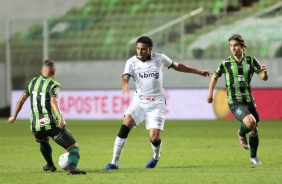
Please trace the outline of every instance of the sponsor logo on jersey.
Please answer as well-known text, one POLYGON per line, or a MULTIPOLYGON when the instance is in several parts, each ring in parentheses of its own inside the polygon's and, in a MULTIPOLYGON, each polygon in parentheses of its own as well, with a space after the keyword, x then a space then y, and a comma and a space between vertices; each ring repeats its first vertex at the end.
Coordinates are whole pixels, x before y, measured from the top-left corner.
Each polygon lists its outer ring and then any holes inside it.
POLYGON ((244 82, 245 81, 245 77, 242 75, 238 75, 238 81, 241 82, 241 81, 244 82))
POLYGON ((147 78, 154 77, 156 79, 160 78, 159 77, 159 73, 147 73, 143 72, 145 73, 139 73, 139 77, 143 78, 147 78))
POLYGON ((50 119, 47 117, 43 118, 37 120, 38 124, 40 124, 40 127, 44 127, 46 125, 43 123, 48 122, 46 123, 50 122, 50 119))
POLYGON ((238 83, 232 84, 233 87, 250 87, 250 85, 249 84, 245 82, 245 77, 242 75, 238 75, 238 83))
POLYGON ((235 96, 242 97, 246 96, 250 96, 252 95, 248 92, 243 93, 235 94, 235 96))
POLYGON ((250 87, 250 85, 248 83, 240 82, 238 84, 234 84, 231 86, 236 87, 250 87))

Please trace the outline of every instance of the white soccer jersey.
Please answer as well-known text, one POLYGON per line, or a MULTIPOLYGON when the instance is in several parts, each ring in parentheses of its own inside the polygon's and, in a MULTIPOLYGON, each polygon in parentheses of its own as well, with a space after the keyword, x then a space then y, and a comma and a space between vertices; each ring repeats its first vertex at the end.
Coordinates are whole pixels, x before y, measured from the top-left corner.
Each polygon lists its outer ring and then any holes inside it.
POLYGON ((163 68, 165 67, 169 68, 172 65, 173 61, 165 55, 163 54, 155 53, 151 53, 151 59, 144 62, 140 60, 135 56, 131 57, 126 63, 123 75, 128 74, 133 77, 134 80, 136 85, 136 89, 137 95, 141 95, 150 97, 152 96, 154 97, 160 95, 165 95, 165 92, 163 86, 163 68))

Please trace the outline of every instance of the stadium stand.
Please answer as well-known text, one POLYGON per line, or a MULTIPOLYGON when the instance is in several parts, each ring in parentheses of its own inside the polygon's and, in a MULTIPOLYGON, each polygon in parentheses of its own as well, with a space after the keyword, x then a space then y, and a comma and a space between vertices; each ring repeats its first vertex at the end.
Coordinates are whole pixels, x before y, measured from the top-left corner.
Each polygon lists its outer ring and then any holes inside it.
MULTIPOLYGON (((195 58, 215 58, 214 55, 221 57, 225 57, 229 51, 226 41, 231 34, 238 33, 244 35, 246 43, 250 43, 249 48, 247 51, 249 54, 254 55, 261 58, 270 58, 281 57, 280 53, 282 42, 282 36, 279 32, 282 20, 281 11, 282 3, 279 3, 275 6, 271 7, 271 9, 264 12, 255 14, 251 13, 248 17, 238 21, 237 20, 230 24, 223 26, 218 27, 207 33, 203 34, 197 38, 194 42, 190 44, 188 50, 192 53, 195 58), (273 16, 273 14, 278 14, 281 16, 273 16), (215 53, 217 51, 221 52, 215 53)), ((260 8, 261 4, 256 7, 260 8)), ((252 9, 252 11, 256 11, 256 9, 252 9)))
MULTIPOLYGON (((48 43, 49 57, 55 60, 66 61, 85 60, 125 60, 125 48, 126 44, 130 39, 149 31, 197 8, 204 7, 205 13, 185 21, 185 33, 184 42, 188 47, 188 51, 186 57, 203 58, 213 58, 225 56, 229 51, 225 45, 226 37, 238 30, 248 38, 253 39, 252 35, 254 31, 260 29, 260 37, 267 36, 269 40, 281 40, 280 34, 269 34, 270 27, 273 33, 281 21, 281 10, 275 12, 275 16, 280 15, 275 18, 271 15, 271 19, 262 17, 251 18, 245 17, 253 15, 256 12, 276 4, 280 0, 231 0, 227 1, 217 0, 200 0, 196 1, 178 0, 137 0, 91 0, 82 8, 74 7, 63 16, 59 17, 52 17, 48 22, 49 39, 48 43), (217 44, 206 42, 206 38, 217 40, 217 44), (260 22, 258 25, 250 26, 253 21, 260 22), (232 29, 240 23, 239 29, 232 29), (224 37, 222 34, 218 35, 219 31, 224 31, 224 37), (238 19, 242 21, 233 22, 238 19), (225 24, 227 26, 217 26, 225 24)), ((35 24, 27 31, 21 32, 15 35, 11 39, 11 43, 12 61, 18 63, 42 60, 43 28, 42 24, 35 24)), ((164 48, 162 37, 156 38, 159 50, 165 50, 177 58, 178 54, 180 38, 178 28, 169 28, 168 40, 164 48)), ((275 42, 259 43, 252 45, 252 53, 257 54, 261 57, 277 57, 281 56, 281 43, 276 41, 275 42), (274 50, 271 54, 268 50, 274 50)), ((5 42, 0 45, 0 60, 5 54, 5 42)))

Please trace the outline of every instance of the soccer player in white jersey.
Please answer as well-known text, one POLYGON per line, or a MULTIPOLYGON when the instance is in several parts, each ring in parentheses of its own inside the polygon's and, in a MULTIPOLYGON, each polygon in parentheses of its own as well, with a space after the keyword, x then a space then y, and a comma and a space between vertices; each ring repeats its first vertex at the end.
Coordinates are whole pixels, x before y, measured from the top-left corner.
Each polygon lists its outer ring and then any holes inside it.
POLYGON ((146 128, 149 132, 150 140, 153 151, 153 156, 146 166, 146 168, 154 168, 160 159, 161 153, 162 142, 160 138, 160 133, 164 130, 165 117, 166 95, 163 86, 163 68, 172 68, 177 71, 181 72, 197 74, 203 76, 210 76, 210 71, 206 70, 199 70, 179 63, 173 62, 170 58, 163 54, 156 53, 152 53, 153 42, 148 36, 142 36, 136 40, 136 49, 137 55, 130 58, 126 63, 122 79, 122 94, 129 94, 130 90, 128 84, 130 77, 134 79, 136 86, 136 91, 130 105, 124 114, 124 119, 114 143, 112 162, 106 166, 103 170, 118 169, 119 160, 123 147, 124 147, 129 133, 132 128, 139 125, 144 119, 146 123, 146 128))

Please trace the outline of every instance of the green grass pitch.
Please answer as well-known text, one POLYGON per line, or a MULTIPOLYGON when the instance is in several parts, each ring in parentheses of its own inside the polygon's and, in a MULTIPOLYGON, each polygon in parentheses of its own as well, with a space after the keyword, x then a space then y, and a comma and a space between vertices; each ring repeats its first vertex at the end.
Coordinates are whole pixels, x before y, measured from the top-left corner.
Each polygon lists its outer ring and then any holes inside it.
POLYGON ((281 183, 282 179, 282 133, 282 121, 274 121, 266 120, 262 121, 259 127, 260 131, 260 144, 258 155, 263 165, 252 165, 249 161, 249 151, 243 150, 239 145, 237 137, 237 130, 239 129, 240 123, 234 120, 189 120, 177 121, 167 120, 164 131, 161 135, 163 142, 162 157, 155 169, 146 169, 145 165, 153 155, 149 141, 149 136, 143 123, 137 128, 133 129, 129 135, 126 146, 122 153, 119 164, 120 169, 116 170, 106 171, 102 170, 112 159, 113 144, 122 121, 120 120, 112 121, 67 121, 67 127, 72 133, 79 144, 81 157, 78 169, 89 171, 88 175, 69 176, 62 170, 58 166, 57 161, 60 155, 65 152, 64 149, 55 144, 53 140, 50 140, 53 150, 53 158, 59 171, 52 173, 43 171, 42 167, 46 164, 39 150, 39 145, 35 141, 33 136, 29 128, 29 122, 20 120, 16 121, 13 125, 9 125, 5 119, 0 119, 0 137, 1 143, 0 160, 0 183, 27 184, 51 184, 61 183, 70 184, 107 183, 126 184, 143 183, 147 184, 156 183, 175 183, 208 184, 206 183, 221 184, 240 183, 257 184, 266 183, 268 184, 281 183))

